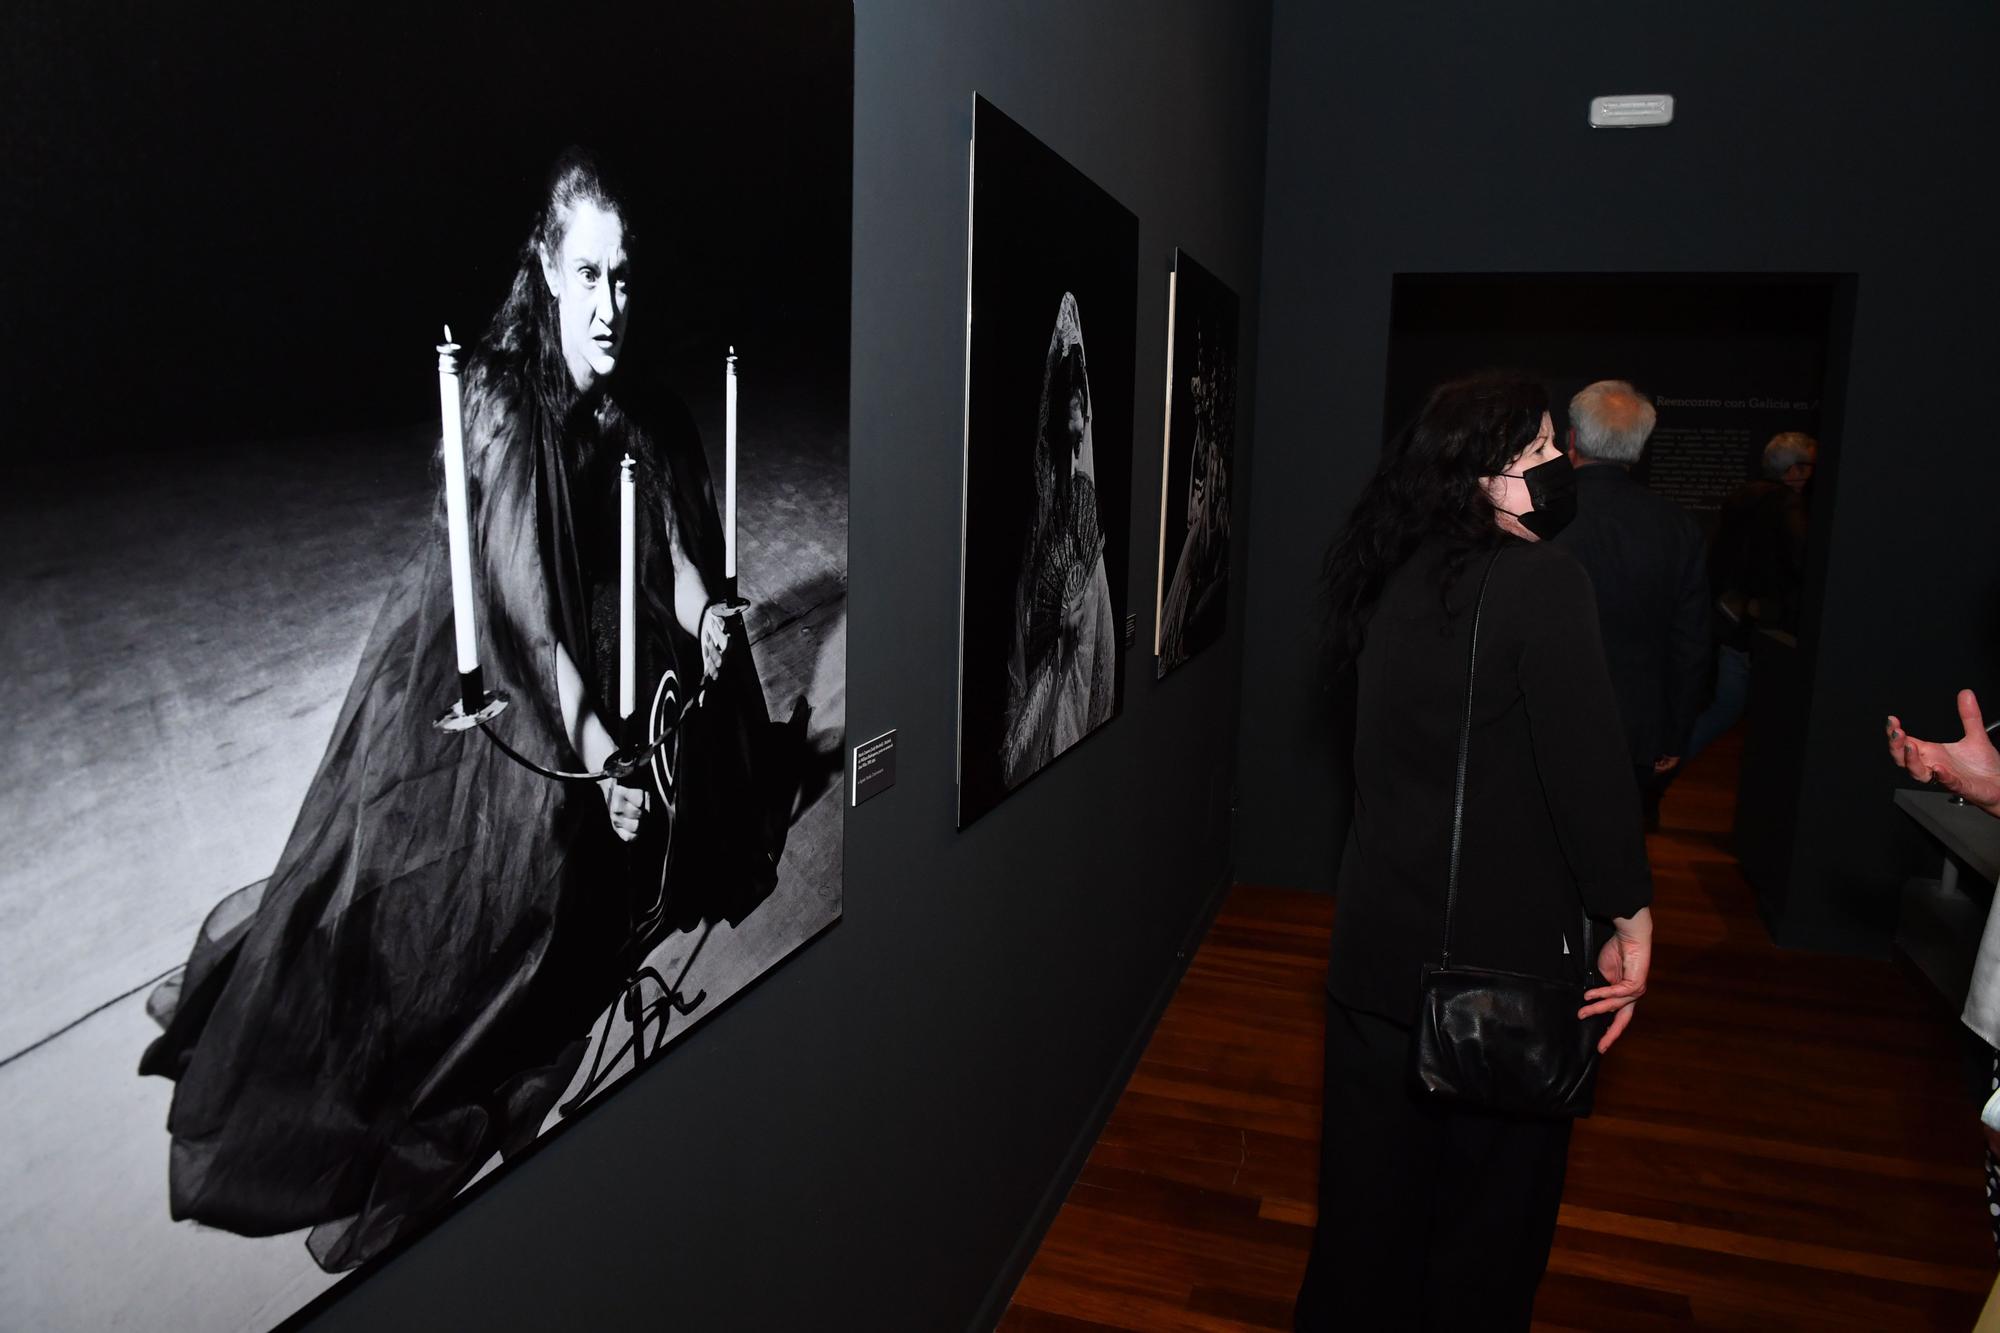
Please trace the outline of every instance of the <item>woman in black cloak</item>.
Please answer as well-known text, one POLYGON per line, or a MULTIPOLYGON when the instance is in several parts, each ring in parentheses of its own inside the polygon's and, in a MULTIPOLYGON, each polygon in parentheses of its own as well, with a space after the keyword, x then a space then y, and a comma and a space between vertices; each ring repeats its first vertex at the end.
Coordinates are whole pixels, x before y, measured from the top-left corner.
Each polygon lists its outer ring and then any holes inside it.
POLYGON ((283 854, 255 903, 231 899, 210 916, 176 990, 154 1008, 166 1027, 140 1068, 178 1081, 169 1117, 171 1213, 251 1236, 313 1227, 308 1249, 329 1272, 347 1269, 385 1249, 461 1188, 493 1153, 529 1143, 578 1067, 593 1017, 619 993, 636 947, 634 916, 657 895, 669 844, 673 889, 769 890, 784 832, 784 811, 753 783, 772 731, 739 619, 720 608, 722 537, 702 449, 687 413, 622 366, 629 310, 628 207, 589 157, 573 149, 559 160, 509 293, 465 374, 464 417, 484 678, 512 704, 491 726, 516 751, 557 769, 598 771, 614 746, 618 622, 617 475, 624 453, 637 460, 640 715, 666 672, 700 700, 681 730, 676 810, 656 788, 550 781, 508 758, 482 736, 440 733, 432 724, 458 692, 442 495, 423 543, 395 578, 283 854))

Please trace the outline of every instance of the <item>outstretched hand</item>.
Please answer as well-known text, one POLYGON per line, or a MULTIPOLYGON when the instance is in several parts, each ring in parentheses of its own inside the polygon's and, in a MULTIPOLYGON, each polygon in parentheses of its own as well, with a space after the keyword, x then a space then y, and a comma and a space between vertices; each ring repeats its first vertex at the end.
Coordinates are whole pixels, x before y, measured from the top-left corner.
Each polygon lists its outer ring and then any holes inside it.
POLYGON ((1608 984, 1585 992, 1586 1006, 1579 1011, 1579 1020, 1611 1012, 1615 1016, 1597 1048, 1600 1053, 1608 1051, 1631 1023, 1637 1001, 1646 993, 1649 972, 1653 925, 1650 908, 1642 908, 1630 918, 1619 918, 1614 923, 1616 934, 1600 949, 1598 972, 1608 984))
POLYGON ((1945 788, 1994 815, 2000 816, 2000 755, 1987 732, 1976 696, 1970 689, 1959 691, 1956 703, 1965 734, 1958 741, 1943 743, 1924 741, 1905 734, 1898 716, 1887 717, 1888 750, 1891 760, 1921 782, 1935 780, 1945 788))

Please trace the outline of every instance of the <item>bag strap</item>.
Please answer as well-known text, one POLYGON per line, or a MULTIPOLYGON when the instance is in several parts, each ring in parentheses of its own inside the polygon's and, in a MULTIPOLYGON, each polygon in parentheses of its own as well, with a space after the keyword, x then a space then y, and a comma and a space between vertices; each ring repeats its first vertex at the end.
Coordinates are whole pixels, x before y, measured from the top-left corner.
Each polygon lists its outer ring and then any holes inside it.
POLYGON ((1502 547, 1496 545, 1481 577, 1472 615, 1465 698, 1459 740, 1455 777, 1449 865, 1444 922, 1444 936, 1440 961, 1443 968, 1450 967, 1451 926, 1458 886, 1463 827, 1463 814, 1467 777, 1479 630, 1486 588, 1502 547))
MULTIPOLYGON (((1458 887, 1471 730, 1478 640, 1485 592, 1502 547, 1496 546, 1483 571, 1474 605, 1468 651, 1465 701, 1461 723, 1455 775, 1450 853, 1440 967, 1450 968, 1451 928, 1458 887)), ((1581 975, 1587 982, 1593 966, 1590 917, 1587 910, 1581 910, 1582 929, 1576 961, 1581 975)))

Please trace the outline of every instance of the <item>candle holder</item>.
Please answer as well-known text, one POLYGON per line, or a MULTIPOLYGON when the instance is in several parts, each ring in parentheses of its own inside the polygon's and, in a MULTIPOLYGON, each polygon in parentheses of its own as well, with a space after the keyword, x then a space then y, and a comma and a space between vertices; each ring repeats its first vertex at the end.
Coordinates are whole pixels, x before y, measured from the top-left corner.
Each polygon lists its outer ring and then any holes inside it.
POLYGON ((482 727, 506 709, 509 702, 504 696, 492 693, 486 693, 480 707, 468 714, 463 700, 455 701, 448 710, 432 723, 437 730, 448 733, 462 732, 477 727, 482 727))
POLYGON ((645 739, 637 744, 627 739, 608 757, 600 769, 589 772, 557 770, 523 755, 487 725, 509 706, 506 697, 470 688, 433 724, 440 732, 459 733, 478 729, 493 746, 516 764, 550 780, 581 784, 611 780, 621 783, 654 764, 663 751, 667 751, 667 771, 659 776, 664 787, 673 786, 671 773, 676 764, 673 751, 682 723, 700 700, 699 696, 683 704, 677 676, 670 670, 661 679, 652 709, 645 719, 645 739), (475 696, 484 700, 480 707, 468 713, 464 700, 475 696))
POLYGON ((662 736, 641 747, 626 745, 620 747, 605 759, 602 771, 604 776, 622 785, 632 775, 646 768, 664 740, 662 736))
POLYGON ((470 671, 460 671, 460 698, 433 724, 438 730, 449 733, 461 732, 479 726, 499 715, 509 704, 504 696, 486 690, 483 683, 483 672, 475 665, 470 671))

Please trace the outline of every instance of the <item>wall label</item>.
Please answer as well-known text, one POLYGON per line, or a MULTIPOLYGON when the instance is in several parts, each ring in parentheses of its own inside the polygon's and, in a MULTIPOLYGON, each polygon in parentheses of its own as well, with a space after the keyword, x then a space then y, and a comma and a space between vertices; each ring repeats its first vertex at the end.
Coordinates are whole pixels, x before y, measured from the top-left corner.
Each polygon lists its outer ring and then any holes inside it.
POLYGON ((895 757, 896 731, 892 730, 857 745, 853 751, 851 770, 851 802, 856 806, 894 785, 896 768, 895 757))

